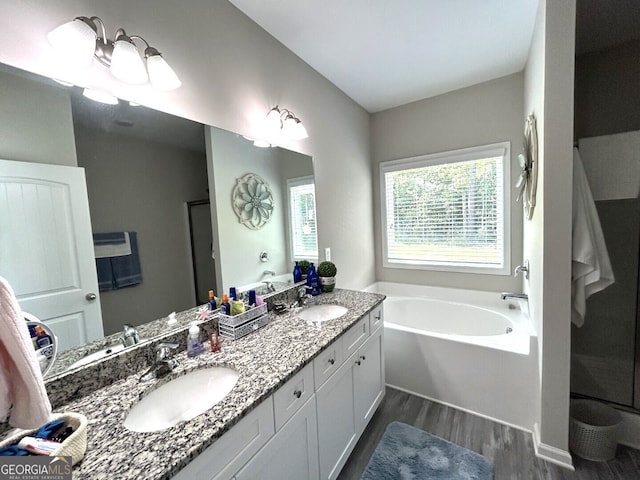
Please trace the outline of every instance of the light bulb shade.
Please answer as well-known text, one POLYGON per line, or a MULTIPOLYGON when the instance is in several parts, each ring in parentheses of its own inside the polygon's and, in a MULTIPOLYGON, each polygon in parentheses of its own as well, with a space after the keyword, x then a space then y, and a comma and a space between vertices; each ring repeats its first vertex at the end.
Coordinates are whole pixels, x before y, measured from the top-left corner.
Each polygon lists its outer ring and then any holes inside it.
MULTIPOLYGON (((146 61, 149 78, 151 85, 155 90, 164 91, 174 90, 181 86, 181 82, 174 71, 164 59, 157 51, 153 54, 147 54, 146 61)), ((151 49, 147 49, 147 52, 151 49)))
POLYGON ((264 127, 265 133, 269 134, 273 134, 279 131, 282 127, 281 116, 280 111, 277 106, 270 110, 264 120, 264 127))
POLYGON ((283 127, 283 131, 286 137, 293 140, 300 140, 308 137, 306 130, 301 121, 292 115, 288 115, 284 122, 283 127))
POLYGON ((83 91, 83 96, 92 100, 102 103, 112 105, 118 105, 118 98, 105 92, 98 90, 85 88, 83 91))
POLYGON ((49 42, 63 58, 83 66, 87 66, 91 64, 95 52, 97 35, 95 30, 83 20, 77 18, 72 21, 59 26, 47 34, 47 37, 49 42))
POLYGON ((114 47, 111 62, 110 70, 113 75, 120 80, 126 83, 133 84, 144 84, 148 79, 146 68, 137 48, 127 36, 121 35, 114 43, 114 47))

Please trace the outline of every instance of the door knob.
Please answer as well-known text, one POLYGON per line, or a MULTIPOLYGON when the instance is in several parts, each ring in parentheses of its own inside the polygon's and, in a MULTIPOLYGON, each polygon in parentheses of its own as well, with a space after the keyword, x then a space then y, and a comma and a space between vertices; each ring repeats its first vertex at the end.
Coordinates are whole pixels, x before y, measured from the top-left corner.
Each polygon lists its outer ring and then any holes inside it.
POLYGON ((96 300, 97 296, 95 293, 88 293, 85 297, 87 301, 92 301, 96 300))

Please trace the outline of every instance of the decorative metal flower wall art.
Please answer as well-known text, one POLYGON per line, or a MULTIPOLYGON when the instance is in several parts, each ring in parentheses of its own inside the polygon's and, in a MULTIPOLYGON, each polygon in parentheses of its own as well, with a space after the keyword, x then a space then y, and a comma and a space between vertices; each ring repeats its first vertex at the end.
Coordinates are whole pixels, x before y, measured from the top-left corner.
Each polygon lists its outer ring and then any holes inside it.
POLYGON ((240 223, 251 229, 256 230, 261 229, 271 218, 274 207, 273 195, 267 182, 257 174, 248 173, 236 180, 236 184, 232 193, 232 205, 240 223))
POLYGON ((538 173, 538 144, 536 122, 535 116, 532 114, 527 117, 525 126, 524 145, 524 153, 518 155, 520 166, 522 170, 517 182, 515 188, 519 190, 516 201, 522 199, 526 218, 531 220, 536 202, 537 177, 538 173))

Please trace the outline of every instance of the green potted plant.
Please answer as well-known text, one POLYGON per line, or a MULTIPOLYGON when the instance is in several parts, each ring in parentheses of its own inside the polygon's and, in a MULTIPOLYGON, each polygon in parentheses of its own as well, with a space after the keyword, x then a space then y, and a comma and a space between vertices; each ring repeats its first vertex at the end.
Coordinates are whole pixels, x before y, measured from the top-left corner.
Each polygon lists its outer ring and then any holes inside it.
POLYGON ((310 262, 307 260, 299 260, 298 264, 301 270, 302 276, 304 278, 306 278, 310 266, 310 262))
POLYGON ((318 274, 320 282, 322 292, 328 293, 333 291, 335 287, 335 277, 337 273, 337 269, 334 263, 329 261, 322 261, 318 266, 316 270, 318 274))

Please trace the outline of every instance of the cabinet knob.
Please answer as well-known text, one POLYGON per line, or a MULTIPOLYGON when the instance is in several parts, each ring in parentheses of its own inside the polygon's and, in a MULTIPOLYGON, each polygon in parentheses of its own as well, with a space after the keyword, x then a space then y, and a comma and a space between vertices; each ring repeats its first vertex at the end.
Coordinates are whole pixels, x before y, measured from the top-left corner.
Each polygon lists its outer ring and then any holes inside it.
POLYGON ((299 390, 295 390, 293 393, 296 398, 300 398, 302 394, 303 393, 299 390))
POLYGON ((335 359, 333 358, 329 358, 328 361, 329 364, 334 365, 335 361, 335 359))
POLYGON ((366 357, 363 355, 361 355, 360 358, 362 360, 366 360, 366 357))
POLYGON ((358 366, 361 365, 361 361, 359 360, 358 360, 355 362, 358 366))
POLYGON ((381 317, 381 314, 379 313, 375 316, 375 320, 378 320, 379 321, 381 317))

